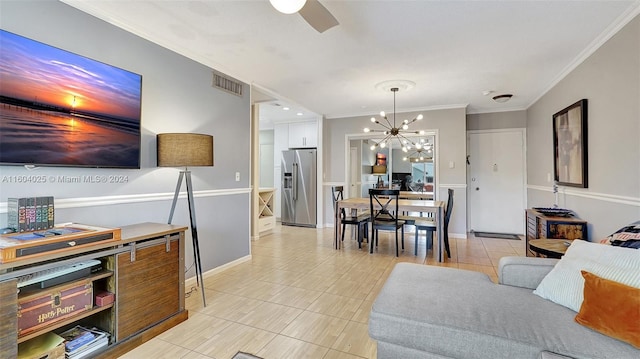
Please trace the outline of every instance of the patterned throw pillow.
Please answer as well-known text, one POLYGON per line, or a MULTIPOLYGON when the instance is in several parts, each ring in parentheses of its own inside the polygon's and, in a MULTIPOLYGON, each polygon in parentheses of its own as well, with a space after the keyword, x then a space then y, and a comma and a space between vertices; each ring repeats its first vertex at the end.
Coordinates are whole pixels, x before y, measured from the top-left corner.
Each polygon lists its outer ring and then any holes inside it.
POLYGON ((640 249, 640 220, 623 227, 606 238, 599 242, 605 244, 609 244, 617 246, 640 249))

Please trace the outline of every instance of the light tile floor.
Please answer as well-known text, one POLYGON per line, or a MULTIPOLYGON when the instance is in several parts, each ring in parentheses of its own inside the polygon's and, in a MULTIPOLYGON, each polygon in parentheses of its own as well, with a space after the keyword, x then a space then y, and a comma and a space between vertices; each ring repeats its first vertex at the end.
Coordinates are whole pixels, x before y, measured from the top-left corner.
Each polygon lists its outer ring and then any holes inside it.
POLYGON ((376 358, 376 343, 369 338, 367 325, 370 310, 374 300, 394 265, 401 261, 466 269, 486 273, 496 282, 498 260, 503 256, 524 256, 524 241, 487 238, 477 238, 471 235, 464 239, 451 239, 451 258, 442 263, 435 262, 431 249, 426 253, 424 235, 420 237, 418 255, 414 256, 414 238, 411 232, 405 233, 405 249, 397 259, 391 233, 381 231, 379 248, 369 255, 367 244, 360 250, 355 240, 345 238, 343 250, 333 249, 333 230, 282 226, 278 225, 273 230, 251 243, 252 259, 219 273, 204 277, 207 307, 202 306, 200 292, 195 292, 186 299, 189 319, 124 355, 123 359, 159 358, 210 359, 229 359, 238 351, 249 352, 267 359, 299 359, 303 358, 338 359, 376 358))

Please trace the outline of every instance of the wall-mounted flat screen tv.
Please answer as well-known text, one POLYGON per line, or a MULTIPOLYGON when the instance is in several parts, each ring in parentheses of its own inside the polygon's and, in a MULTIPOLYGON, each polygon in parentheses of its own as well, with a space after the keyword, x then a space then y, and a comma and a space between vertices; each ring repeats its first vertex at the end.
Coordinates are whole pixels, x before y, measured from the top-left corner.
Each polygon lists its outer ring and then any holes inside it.
POLYGON ((0 165, 28 165, 121 168, 140 168, 141 120, 141 91, 142 79, 140 75, 5 31, 0 29, 0 165))

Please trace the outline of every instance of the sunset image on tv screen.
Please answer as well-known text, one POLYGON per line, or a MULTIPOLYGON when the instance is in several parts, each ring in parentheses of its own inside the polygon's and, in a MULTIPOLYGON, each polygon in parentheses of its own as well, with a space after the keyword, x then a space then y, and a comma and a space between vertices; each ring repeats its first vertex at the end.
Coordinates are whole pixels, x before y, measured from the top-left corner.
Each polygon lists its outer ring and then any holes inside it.
POLYGON ((101 167, 139 168, 141 119, 141 76, 137 74, 29 39, 0 29, 0 123, 0 164, 22 164, 101 167))

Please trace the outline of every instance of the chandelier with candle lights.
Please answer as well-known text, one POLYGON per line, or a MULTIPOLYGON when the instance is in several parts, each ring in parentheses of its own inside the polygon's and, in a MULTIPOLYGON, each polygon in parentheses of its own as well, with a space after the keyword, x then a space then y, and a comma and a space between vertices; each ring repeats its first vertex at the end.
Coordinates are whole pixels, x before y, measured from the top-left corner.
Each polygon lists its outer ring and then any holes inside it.
POLYGON ((414 149, 411 153, 404 157, 403 156, 403 161, 408 161, 414 163, 429 162, 433 160, 433 145, 429 143, 429 141, 422 138, 414 144, 414 149))
POLYGON ((410 134, 423 135, 424 131, 410 131, 408 126, 415 122, 423 119, 423 115, 421 114, 411 120, 405 119, 399 124, 396 123, 396 93, 400 89, 397 87, 393 87, 389 90, 393 92, 393 116, 391 121, 387 116, 383 110, 380 114, 381 120, 374 117, 371 118, 371 122, 380 125, 382 129, 363 128, 365 133, 376 132, 382 132, 385 136, 382 140, 375 142, 370 148, 372 151, 379 147, 384 148, 391 144, 391 141, 395 139, 398 143, 403 151, 404 152, 408 152, 415 147, 416 151, 421 145, 418 141, 418 144, 405 136, 410 134))

